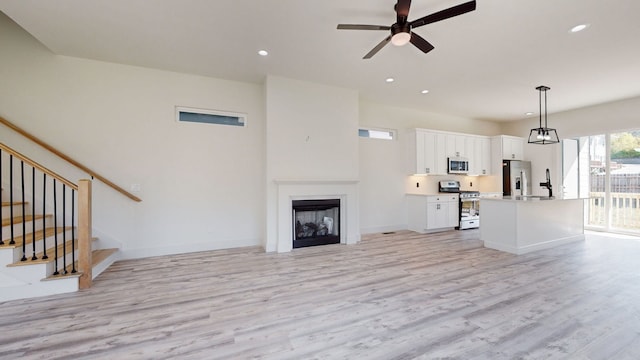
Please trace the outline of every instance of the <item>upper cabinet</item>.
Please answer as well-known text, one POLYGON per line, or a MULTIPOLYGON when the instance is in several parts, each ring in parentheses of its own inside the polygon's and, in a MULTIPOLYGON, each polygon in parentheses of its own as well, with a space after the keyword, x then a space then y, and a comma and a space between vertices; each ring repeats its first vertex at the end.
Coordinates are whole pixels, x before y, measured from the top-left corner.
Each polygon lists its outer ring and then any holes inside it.
POLYGON ((409 168, 409 173, 414 174, 444 175, 447 173, 446 158, 446 134, 419 129, 415 129, 411 135, 409 141, 410 145, 408 155, 410 163, 409 168))
POLYGON ((491 141, 489 137, 479 136, 473 136, 475 137, 470 137, 473 150, 470 159, 470 175, 492 175, 491 156, 491 141))
POLYGON ((409 149, 408 154, 410 174, 447 175, 447 159, 453 157, 463 157, 468 159, 470 168, 469 175, 490 175, 491 163, 491 142, 490 137, 421 129, 414 129, 408 137, 409 149))
POLYGON ((468 152, 466 140, 469 136, 464 135, 460 134, 446 134, 446 157, 468 157, 469 150, 468 152))
POLYGON ((524 138, 505 135, 492 137, 491 150, 491 158, 494 174, 502 174, 502 160, 524 160, 524 148, 525 140, 524 138))
POLYGON ((503 135, 494 137, 494 146, 498 146, 503 150, 501 151, 502 157, 500 160, 523 160, 524 156, 524 147, 525 139, 518 137, 503 135))

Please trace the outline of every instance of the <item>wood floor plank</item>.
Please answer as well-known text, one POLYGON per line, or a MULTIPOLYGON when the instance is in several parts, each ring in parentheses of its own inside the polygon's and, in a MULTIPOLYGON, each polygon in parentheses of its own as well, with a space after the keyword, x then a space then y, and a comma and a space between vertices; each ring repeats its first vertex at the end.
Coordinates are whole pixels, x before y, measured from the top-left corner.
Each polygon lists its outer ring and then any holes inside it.
POLYGON ((184 254, 116 262, 95 280, 93 287, 81 292, 0 304, 0 327, 2 331, 0 358, 40 359, 87 358, 166 359, 509 359, 633 359, 640 347, 640 240, 633 238, 612 238, 589 233, 586 241, 519 256, 484 248, 476 230, 425 234, 404 231, 386 235, 366 235, 358 245, 330 245, 298 249, 286 254, 266 253, 257 247, 184 254))

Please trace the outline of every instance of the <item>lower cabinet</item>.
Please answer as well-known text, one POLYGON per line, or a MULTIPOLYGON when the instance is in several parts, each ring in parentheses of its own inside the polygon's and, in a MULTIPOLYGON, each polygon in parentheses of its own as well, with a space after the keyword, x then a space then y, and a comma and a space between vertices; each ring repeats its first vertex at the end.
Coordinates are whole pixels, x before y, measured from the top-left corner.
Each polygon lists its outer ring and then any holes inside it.
POLYGON ((408 229, 414 231, 422 233, 447 230, 459 226, 459 198, 458 194, 447 194, 445 195, 408 195, 408 229))

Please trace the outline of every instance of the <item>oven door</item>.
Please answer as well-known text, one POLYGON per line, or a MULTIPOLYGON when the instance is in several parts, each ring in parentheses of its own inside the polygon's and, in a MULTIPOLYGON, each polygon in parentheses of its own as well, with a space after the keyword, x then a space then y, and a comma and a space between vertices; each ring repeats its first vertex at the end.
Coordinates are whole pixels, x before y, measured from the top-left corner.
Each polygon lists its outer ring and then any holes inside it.
POLYGON ((460 200, 460 229, 464 229, 479 228, 480 202, 478 198, 466 198, 460 200))

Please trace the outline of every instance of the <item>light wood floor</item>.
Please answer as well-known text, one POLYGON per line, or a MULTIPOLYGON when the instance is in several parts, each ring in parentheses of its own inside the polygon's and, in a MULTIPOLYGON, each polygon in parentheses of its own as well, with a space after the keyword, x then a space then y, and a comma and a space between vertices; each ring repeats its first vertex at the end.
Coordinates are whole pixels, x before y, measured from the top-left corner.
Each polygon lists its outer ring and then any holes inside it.
POLYGON ((517 256, 482 248, 477 229, 424 235, 404 231, 391 235, 366 236, 357 246, 333 245, 299 249, 287 254, 267 254, 257 247, 171 256, 118 262, 97 278, 92 289, 78 293, 0 304, 0 359, 250 359, 617 359, 638 359, 640 355, 640 240, 587 235, 587 241, 526 255, 517 256))

